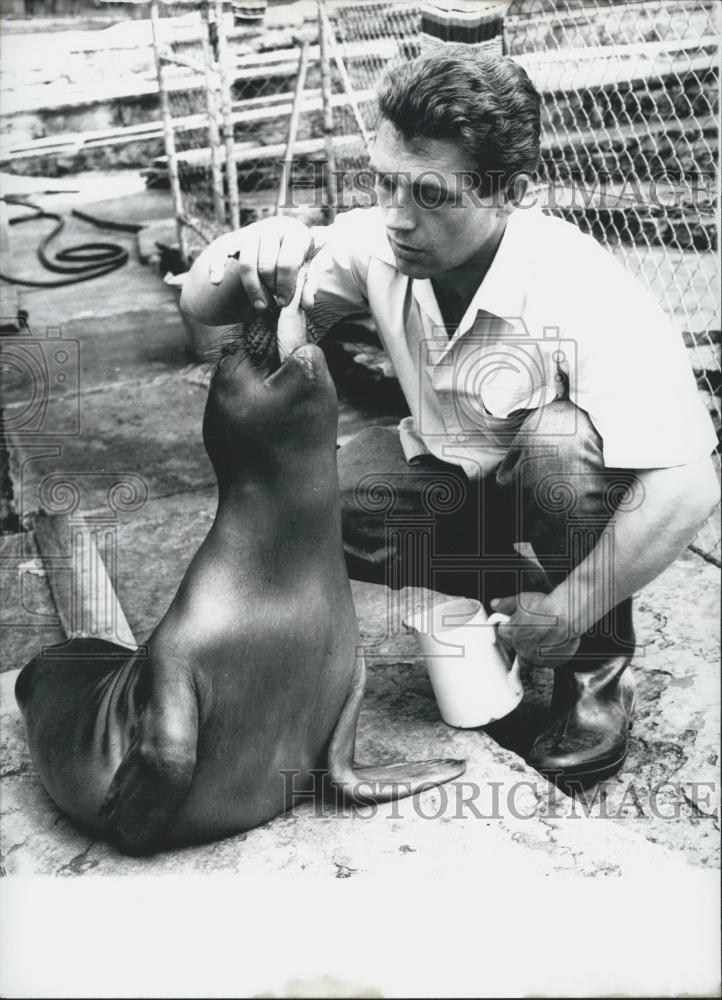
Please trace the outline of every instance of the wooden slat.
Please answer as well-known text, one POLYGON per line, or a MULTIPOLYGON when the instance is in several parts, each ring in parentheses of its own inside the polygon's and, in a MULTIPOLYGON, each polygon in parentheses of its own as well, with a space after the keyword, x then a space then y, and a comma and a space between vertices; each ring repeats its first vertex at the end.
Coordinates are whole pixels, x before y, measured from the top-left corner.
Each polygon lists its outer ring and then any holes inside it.
MULTIPOLYGON (((158 95, 157 81, 149 77, 143 80, 122 79, 94 87, 91 94, 87 87, 47 87, 42 90, 53 90, 54 104, 39 103, 46 95, 37 87, 5 92, 1 117, 6 119, 23 113, 60 111, 66 109, 92 106, 108 102, 140 99, 158 95)), ((280 49, 272 52, 246 54, 236 57, 232 62, 230 74, 234 82, 249 81, 265 81, 270 78, 295 77, 298 70, 298 49, 280 49)), ((169 67, 167 86, 169 93, 190 92, 201 90, 206 86, 202 75, 179 71, 175 72, 169 67)), ((350 43, 340 48, 348 63, 368 56, 368 46, 365 41, 350 43)), ((399 40, 387 40, 379 39, 373 55, 383 58, 390 58, 398 52, 399 40)), ((311 46, 310 61, 319 60, 319 46, 311 46)))
MULTIPOLYGON (((285 154, 286 144, 259 145, 245 143, 236 145, 235 163, 239 166, 261 160, 281 160, 285 154)), ((186 167, 200 167, 210 164, 210 150, 206 148, 184 151, 179 154, 179 162, 186 167)), ((296 141, 294 152, 301 156, 319 152, 324 149, 324 138, 316 138, 296 141)), ((361 137, 355 134, 333 137, 334 146, 340 147, 361 142, 361 137)), ((166 170, 166 159, 163 155, 154 160, 152 166, 159 170, 166 170)))
MULTIPOLYGON (((0 153, 0 162, 4 162, 63 154, 67 155, 89 149, 120 145, 138 141, 146 141, 163 137, 162 122, 149 122, 116 128, 50 136, 9 146, 0 153)), ((274 96, 264 100, 262 105, 257 97, 247 102, 235 102, 232 117, 234 125, 241 125, 272 120, 289 116, 292 108, 292 94, 274 96)), ((173 119, 174 133, 206 128, 207 124, 206 114, 196 114, 173 119)), ((322 109, 321 91, 313 91, 311 97, 305 100, 301 109, 304 114, 322 109)), ((332 96, 332 107, 346 106, 348 102, 344 94, 337 94, 332 96)), ((356 96, 363 101, 372 100, 374 92, 369 89, 361 92, 356 96)))

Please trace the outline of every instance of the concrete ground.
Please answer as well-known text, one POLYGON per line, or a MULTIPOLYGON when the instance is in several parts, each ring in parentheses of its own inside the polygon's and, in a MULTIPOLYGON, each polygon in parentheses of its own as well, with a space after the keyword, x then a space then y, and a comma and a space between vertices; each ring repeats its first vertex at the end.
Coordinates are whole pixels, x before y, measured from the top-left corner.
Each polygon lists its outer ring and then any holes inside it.
MULTIPOLYGON (((2 537, 0 566, 3 576, 1 712, 4 765, 0 780, 1 835, 4 872, 10 875, 233 874, 281 873, 290 880, 426 878, 498 877, 500 871, 513 873, 514 880, 551 875, 693 879, 719 866, 719 719, 718 569, 690 550, 637 597, 639 709, 628 758, 621 772, 590 794, 586 809, 552 789, 521 757, 544 722, 552 682, 548 671, 538 670, 525 678, 525 700, 511 717, 485 730, 457 731, 442 723, 414 641, 398 623, 423 595, 354 582, 353 592, 370 670, 358 741, 358 759, 441 756, 466 757, 468 771, 456 784, 371 812, 336 814, 307 805, 256 830, 221 842, 141 859, 123 858, 106 844, 89 839, 64 818, 43 791, 30 762, 12 690, 17 671, 41 645, 59 641, 62 635, 32 532, 32 512, 64 501, 62 481, 75 483, 80 511, 106 514, 114 542, 116 591, 137 641, 145 640, 171 599, 192 554, 211 523, 215 508, 215 480, 199 436, 205 396, 203 371, 190 357, 173 290, 131 256, 131 263, 111 276, 66 289, 22 291, 34 336, 61 325, 64 339, 79 343, 79 383, 52 389, 41 435, 23 433, 21 416, 27 412, 27 383, 11 377, 4 396, 16 509, 30 530, 2 537), (108 510, 108 488, 123 480, 141 486, 136 510, 108 510)), ((138 193, 94 207, 129 219, 167 215, 169 206, 161 192, 138 193)), ((13 231, 15 273, 37 272, 32 255, 41 223, 13 231)), ((345 437, 371 422, 394 423, 393 419, 361 411, 341 401, 339 436, 345 437)), ((89 239, 86 225, 72 221, 63 240, 89 239)), ((49 207, 63 208, 84 194, 44 199, 49 207)), ((17 350, 19 340, 2 340, 3 354, 17 350)), ((134 238, 115 233, 112 238, 133 248, 134 238)))

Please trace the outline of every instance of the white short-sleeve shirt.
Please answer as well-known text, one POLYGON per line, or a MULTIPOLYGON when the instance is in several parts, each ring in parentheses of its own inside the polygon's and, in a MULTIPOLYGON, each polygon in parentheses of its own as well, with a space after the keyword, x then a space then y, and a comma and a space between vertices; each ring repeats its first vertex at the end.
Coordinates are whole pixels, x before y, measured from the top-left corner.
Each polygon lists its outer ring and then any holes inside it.
POLYGON ((543 214, 539 208, 519 208, 512 212, 495 256, 456 331, 446 330, 430 280, 412 279, 397 270, 379 208, 358 209, 339 215, 332 225, 314 232, 321 246, 311 264, 314 301, 309 317, 312 335, 318 339, 337 321, 354 313, 370 312, 412 413, 399 426, 406 459, 426 452, 462 467, 472 479, 489 474, 499 465, 522 422, 534 411, 557 398, 568 398, 587 413, 601 437, 606 466, 640 469, 682 465, 709 455, 717 443, 714 428, 698 392, 682 338, 653 298, 610 253, 572 224, 543 214))

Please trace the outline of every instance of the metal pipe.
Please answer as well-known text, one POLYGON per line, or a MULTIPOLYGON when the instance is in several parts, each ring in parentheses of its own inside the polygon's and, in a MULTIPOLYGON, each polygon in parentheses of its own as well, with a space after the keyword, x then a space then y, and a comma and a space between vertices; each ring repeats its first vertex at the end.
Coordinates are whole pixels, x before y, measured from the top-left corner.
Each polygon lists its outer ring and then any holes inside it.
POLYGON ((183 263, 188 264, 187 242, 183 224, 184 214, 177 159, 168 92, 165 83, 163 64, 161 53, 161 36, 158 0, 151 0, 150 9, 154 53, 158 83, 164 142, 168 164, 169 179, 173 202, 179 248, 183 263))
POLYGON ((228 67, 228 48, 224 25, 223 0, 214 0, 214 5, 218 44, 218 63, 221 91, 221 103, 226 154, 226 173, 231 227, 235 230, 240 228, 240 211, 238 181, 235 154, 235 146, 232 108, 231 79, 228 67))
POLYGON ((221 141, 218 123, 218 82, 216 68, 210 38, 209 4, 207 0, 201 4, 201 43, 205 74, 207 122, 211 157, 211 169, 213 202, 215 217, 220 226, 225 228, 227 221, 223 187, 223 181, 220 148, 221 141))
POLYGON ((326 200, 323 208, 324 216, 327 222, 333 221, 337 208, 336 173, 335 153, 333 146, 333 118, 332 95, 329 48, 326 24, 322 15, 323 0, 317 0, 320 56, 321 86, 323 117, 323 132, 325 147, 324 187, 326 195, 326 200))
POLYGON ((289 125, 288 137, 282 170, 276 209, 276 214, 282 214, 286 199, 293 160, 293 150, 295 145, 308 66, 310 45, 309 40, 304 40, 301 49, 298 75, 289 125))

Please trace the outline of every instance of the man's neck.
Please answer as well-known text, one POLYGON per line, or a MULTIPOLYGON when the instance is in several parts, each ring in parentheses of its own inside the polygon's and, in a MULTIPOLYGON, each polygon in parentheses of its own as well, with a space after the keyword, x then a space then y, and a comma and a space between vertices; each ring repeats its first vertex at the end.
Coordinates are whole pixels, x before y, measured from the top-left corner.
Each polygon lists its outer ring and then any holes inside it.
POLYGON ((506 227, 507 216, 502 216, 499 225, 489 240, 482 245, 473 257, 457 267, 433 277, 431 281, 445 325, 450 328, 452 332, 456 330, 492 263, 497 252, 506 227))

